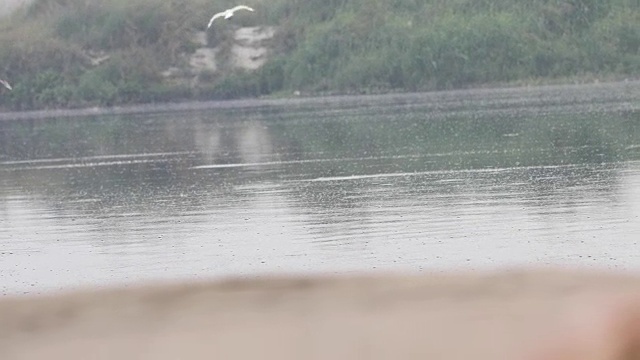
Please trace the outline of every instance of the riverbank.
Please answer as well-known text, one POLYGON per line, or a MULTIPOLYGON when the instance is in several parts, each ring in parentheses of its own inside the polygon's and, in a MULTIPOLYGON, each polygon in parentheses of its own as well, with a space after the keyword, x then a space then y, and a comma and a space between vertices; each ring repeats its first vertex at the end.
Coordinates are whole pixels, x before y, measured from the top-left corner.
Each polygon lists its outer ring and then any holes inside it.
MULTIPOLYGON (((332 94, 363 94, 444 90, 512 84, 529 84, 637 79, 640 74, 640 18, 634 4, 621 0, 598 3, 588 0, 546 3, 456 1, 448 3, 406 3, 394 5, 384 1, 372 1, 365 6, 354 0, 325 2, 274 0, 267 7, 262 0, 248 2, 257 11, 240 13, 229 21, 217 22, 210 30, 205 27, 212 10, 209 1, 169 2, 158 0, 112 1, 82 0, 38 0, 7 17, 0 29, 0 61, 3 65, 3 74, 14 86, 14 91, 0 93, 0 109, 15 110, 120 106, 139 103, 218 100, 277 96, 332 94)), ((216 5, 222 9, 233 4, 224 0, 216 5)))
POLYGON ((309 105, 349 103, 380 101, 384 102, 405 101, 410 102, 414 99, 435 99, 450 98, 459 102, 467 102, 467 106, 484 107, 481 103, 474 104, 469 101, 490 96, 495 99, 497 95, 529 98, 530 106, 547 106, 558 102, 558 96, 571 97, 566 104, 585 105, 585 110, 589 110, 591 104, 609 102, 613 104, 627 103, 626 110, 634 110, 635 100, 640 93, 640 80, 610 82, 568 83, 527 86, 482 87, 478 88, 412 93, 408 92, 369 94, 324 95, 284 97, 268 97, 224 100, 151 103, 123 106, 97 107, 74 109, 59 109, 0 112, 0 121, 88 116, 98 116, 195 111, 204 111, 212 109, 237 109, 248 108, 309 105))
POLYGON ((640 291, 638 274, 541 269, 478 273, 455 273, 410 276, 406 275, 317 277, 289 277, 254 279, 231 279, 208 283, 189 283, 137 286, 126 289, 89 290, 31 298, 25 297, 0 299, 0 356, 6 360, 19 359, 151 359, 156 360, 182 358, 197 359, 392 359, 527 359, 549 339, 570 320, 574 310, 595 299, 640 291))

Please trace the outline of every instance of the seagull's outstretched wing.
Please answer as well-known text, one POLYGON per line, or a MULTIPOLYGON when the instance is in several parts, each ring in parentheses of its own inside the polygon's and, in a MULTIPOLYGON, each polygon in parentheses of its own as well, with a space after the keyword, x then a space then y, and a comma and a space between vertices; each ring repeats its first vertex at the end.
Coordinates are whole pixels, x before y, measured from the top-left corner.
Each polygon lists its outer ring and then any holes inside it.
POLYGON ((238 10, 243 10, 254 11, 254 9, 248 6, 244 5, 239 5, 230 9, 231 12, 234 12, 238 10))
POLYGON ((0 84, 1 84, 9 90, 12 90, 12 88, 10 84, 5 80, 0 79, 0 84))
POLYGON ((210 28, 214 20, 220 17, 222 17, 227 13, 225 12, 220 12, 213 15, 213 16, 210 20, 207 26, 207 28, 210 28))

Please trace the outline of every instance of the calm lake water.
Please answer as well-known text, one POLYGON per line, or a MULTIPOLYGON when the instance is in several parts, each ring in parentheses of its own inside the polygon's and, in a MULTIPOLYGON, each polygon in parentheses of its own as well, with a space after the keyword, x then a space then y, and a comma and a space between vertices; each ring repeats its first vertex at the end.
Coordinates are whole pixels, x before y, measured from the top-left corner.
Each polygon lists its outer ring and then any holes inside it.
POLYGON ((341 272, 393 270, 434 271, 541 265, 573 265, 640 270, 640 83, 633 83, 355 97, 215 103, 191 111, 0 120, 0 294, 33 293, 84 286, 121 284, 144 280, 199 279, 230 275, 251 276, 275 273, 341 272))

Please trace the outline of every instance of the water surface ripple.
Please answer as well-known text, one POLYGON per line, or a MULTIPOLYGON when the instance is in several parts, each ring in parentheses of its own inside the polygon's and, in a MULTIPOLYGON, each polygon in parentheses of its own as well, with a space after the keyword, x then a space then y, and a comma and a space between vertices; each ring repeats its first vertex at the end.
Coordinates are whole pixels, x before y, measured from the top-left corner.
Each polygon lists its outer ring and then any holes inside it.
POLYGON ((271 273, 346 272, 380 270, 438 271, 528 265, 573 265, 640 270, 640 101, 640 84, 634 83, 580 87, 557 87, 257 102, 155 113, 120 113, 67 117, 6 119, 0 122, 0 294, 34 293, 80 286, 118 284, 144 280, 262 275, 271 273))

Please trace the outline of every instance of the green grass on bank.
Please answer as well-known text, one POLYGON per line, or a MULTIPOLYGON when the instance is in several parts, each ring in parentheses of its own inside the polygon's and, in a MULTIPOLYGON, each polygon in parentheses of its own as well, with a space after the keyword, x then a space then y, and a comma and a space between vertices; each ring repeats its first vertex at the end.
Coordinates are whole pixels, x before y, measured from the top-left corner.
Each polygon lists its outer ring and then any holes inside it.
POLYGON ((0 75, 14 83, 14 91, 0 93, 0 106, 8 110, 126 104, 143 102, 233 98, 294 92, 339 92, 406 91, 446 89, 501 83, 548 80, 578 77, 638 77, 640 73, 640 0, 546 0, 534 1, 500 0, 292 0, 248 1, 257 10, 249 16, 239 16, 211 30, 208 36, 228 46, 232 26, 277 26, 276 38, 271 41, 271 55, 266 65, 255 72, 244 72, 223 66, 219 72, 199 75, 196 82, 188 72, 188 57, 196 48, 193 38, 194 32, 203 31, 212 13, 234 5, 233 1, 211 0, 36 0, 31 4, 5 20, 0 27, 0 75), (160 73, 171 67, 181 68, 186 75, 180 80, 166 80, 160 73), (105 55, 110 57, 98 65, 91 61, 105 55))

